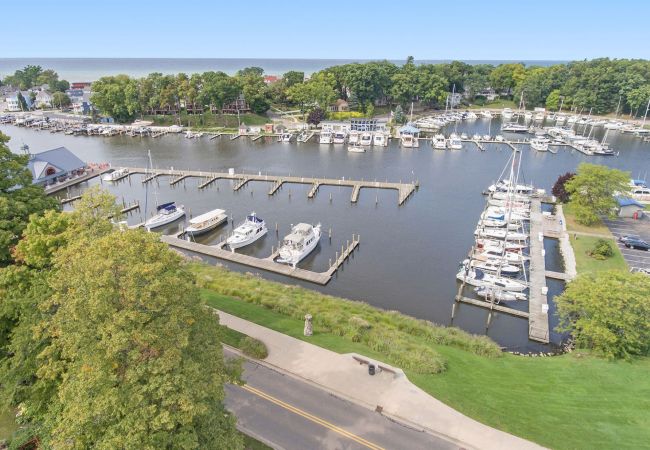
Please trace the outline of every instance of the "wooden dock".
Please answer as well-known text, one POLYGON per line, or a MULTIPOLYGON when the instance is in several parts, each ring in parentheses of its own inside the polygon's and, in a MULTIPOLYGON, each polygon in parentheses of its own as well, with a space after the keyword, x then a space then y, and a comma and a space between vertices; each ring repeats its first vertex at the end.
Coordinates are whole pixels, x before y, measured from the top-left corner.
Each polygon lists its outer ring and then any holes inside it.
POLYGON ((534 197, 531 201, 530 226, 530 257, 529 280, 530 284, 529 295, 529 339, 544 343, 549 343, 549 327, 548 306, 545 264, 543 238, 543 220, 541 208, 541 201, 534 197))
POLYGON ((456 301, 463 303, 469 304, 508 314, 517 317, 528 319, 529 317, 529 313, 524 311, 519 310, 498 304, 477 299, 474 299, 462 296, 457 296, 456 301))
POLYGON ((182 181, 188 177, 188 175, 183 174, 174 179, 170 180, 170 186, 173 186, 182 181))
MULTIPOLYGON (((159 176, 168 176, 173 178, 171 184, 175 184, 185 178, 194 177, 206 180, 198 186, 202 189, 219 179, 235 180, 237 183, 233 186, 233 190, 237 191, 252 181, 261 181, 275 183, 269 192, 271 196, 283 183, 308 184, 313 187, 317 185, 340 186, 353 187, 351 202, 357 202, 361 188, 392 189, 398 190, 398 204, 402 205, 417 189, 417 182, 409 183, 402 183, 340 179, 306 177, 266 175, 260 174, 245 174, 227 173, 169 169, 156 169, 154 173, 149 169, 141 168, 128 168, 128 175, 141 174, 149 175, 141 181, 145 183, 159 176)), ((315 197, 318 190, 317 188, 312 194, 311 198, 315 197)))
POLYGON ((101 175, 112 170, 110 167, 103 169, 98 169, 86 172, 85 174, 55 185, 46 186, 44 190, 47 195, 50 195, 80 183, 84 182, 101 175))

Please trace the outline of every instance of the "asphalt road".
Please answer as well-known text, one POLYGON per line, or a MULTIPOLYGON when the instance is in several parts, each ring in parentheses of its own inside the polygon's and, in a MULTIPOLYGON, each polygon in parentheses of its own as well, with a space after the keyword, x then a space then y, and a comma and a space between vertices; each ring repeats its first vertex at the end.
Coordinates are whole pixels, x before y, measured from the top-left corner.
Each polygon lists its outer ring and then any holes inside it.
POLYGON ((647 242, 650 242, 650 218, 644 217, 643 219, 637 220, 629 218, 604 219, 604 222, 608 227, 617 240, 617 244, 622 253, 625 260, 630 268, 639 268, 650 269, 650 251, 639 250, 625 247, 618 239, 624 235, 640 237, 647 242))
POLYGON ((243 429, 263 438, 278 448, 289 450, 324 449, 410 449, 458 449, 462 447, 443 439, 392 421, 378 413, 339 398, 307 383, 248 360, 244 365, 244 386, 226 385, 226 406, 237 418, 239 424, 243 429))

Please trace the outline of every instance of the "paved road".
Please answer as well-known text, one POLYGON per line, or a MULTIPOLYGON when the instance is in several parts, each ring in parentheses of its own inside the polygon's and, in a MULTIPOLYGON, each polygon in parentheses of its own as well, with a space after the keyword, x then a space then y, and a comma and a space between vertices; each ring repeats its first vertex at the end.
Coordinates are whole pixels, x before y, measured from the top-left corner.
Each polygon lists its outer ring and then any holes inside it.
POLYGON ((336 397, 316 387, 253 362, 246 361, 244 365, 245 386, 226 385, 226 407, 236 415, 241 426, 272 443, 278 448, 289 450, 322 449, 410 449, 457 449, 462 448, 455 444, 394 422, 378 413, 336 397))
POLYGON ((650 218, 644 217, 643 219, 637 220, 629 218, 604 219, 604 222, 608 227, 617 240, 617 243, 627 263, 630 268, 641 268, 650 269, 650 252, 646 251, 626 248, 623 244, 618 241, 619 237, 625 235, 641 237, 645 241, 650 242, 650 218))

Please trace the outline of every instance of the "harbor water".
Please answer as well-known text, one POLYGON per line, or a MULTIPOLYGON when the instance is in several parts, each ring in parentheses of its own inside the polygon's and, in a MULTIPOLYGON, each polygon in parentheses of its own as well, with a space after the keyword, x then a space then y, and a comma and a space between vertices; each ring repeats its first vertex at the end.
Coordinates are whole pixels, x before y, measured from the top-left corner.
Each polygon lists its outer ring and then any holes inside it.
MULTIPOLYGON (((35 153, 63 145, 87 162, 109 162, 114 166, 146 167, 150 149, 154 167, 227 172, 229 168, 250 173, 402 182, 419 181, 419 190, 400 207, 396 190, 362 189, 357 204, 350 203, 351 188, 322 186, 313 200, 306 197, 311 185, 286 184, 273 196, 267 195, 272 183, 251 182, 235 193, 232 188, 234 181, 220 180, 202 191, 197 188, 203 180, 189 178, 171 187, 166 176, 144 187, 141 174, 113 184, 95 179, 60 194, 73 196, 90 185, 100 184, 126 203, 138 200, 143 208, 127 217, 130 224, 143 222, 146 202, 149 216, 156 203, 175 201, 186 206, 194 216, 215 208, 226 209, 230 222, 196 240, 208 244, 218 242, 252 211, 265 219, 269 228, 269 235, 239 252, 266 258, 294 223, 322 223, 323 235, 320 245, 299 267, 323 272, 354 233, 360 235, 361 246, 324 287, 303 283, 306 287, 447 325, 451 323, 451 312, 458 286, 455 276, 460 261, 465 258, 473 242, 473 232, 486 200, 480 193, 498 177, 511 154, 511 150, 504 144, 485 144, 485 151, 479 151, 473 143, 464 143, 463 151, 433 150, 429 142, 422 142, 419 149, 402 149, 395 139, 387 148, 371 148, 363 154, 348 153, 346 145, 319 145, 315 139, 307 143, 281 143, 272 138, 263 138, 253 142, 248 138, 187 139, 182 135, 170 135, 158 138, 66 136, 1 124, 0 131, 12 137, 9 147, 17 153, 24 142, 35 153)), ((643 179, 650 168, 650 145, 630 135, 609 132, 610 147, 620 152, 619 157, 587 156, 563 146, 557 154, 535 152, 523 144, 522 173, 526 181, 549 191, 559 174, 574 170, 583 161, 604 164, 631 172, 634 177, 643 179)), ((488 310, 460 303, 453 324, 472 333, 487 334, 504 347, 519 351, 534 351, 548 348, 528 340, 528 321, 503 314, 494 314, 489 329, 485 328, 488 310)), ((457 133, 497 134, 499 120, 479 120, 457 124, 457 133)), ((556 243, 546 240, 546 265, 549 270, 561 270, 562 263, 556 243)), ((562 282, 548 280, 551 311, 555 311, 552 297, 563 290, 562 282)), ((302 284, 282 276, 263 273, 264 277, 288 283, 302 284)), ((164 228, 164 232, 174 232, 180 227, 177 223, 164 228)), ((247 267, 232 266, 241 272, 257 272, 247 267)), ((561 336, 552 332, 551 340, 557 344, 561 336)), ((527 310, 528 305, 521 301, 515 308, 527 310)), ((518 135, 504 135, 509 139, 519 139, 518 135)), ((551 315, 551 330, 557 321, 551 315)))

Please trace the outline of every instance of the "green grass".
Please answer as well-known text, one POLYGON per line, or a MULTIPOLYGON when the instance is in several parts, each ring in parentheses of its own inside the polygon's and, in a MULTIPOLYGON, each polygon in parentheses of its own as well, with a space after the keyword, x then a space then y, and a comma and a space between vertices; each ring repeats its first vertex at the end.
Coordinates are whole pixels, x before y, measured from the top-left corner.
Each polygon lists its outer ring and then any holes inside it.
POLYGON ((13 412, 9 409, 0 409, 0 442, 9 439, 18 428, 18 426, 15 420, 15 416, 13 412))
MULTIPOLYGON (((239 124, 237 115, 230 115, 214 114, 207 112, 202 115, 189 115, 183 111, 180 116, 182 126, 188 126, 194 129, 206 130, 211 129, 222 128, 237 129, 239 124)), ((271 122, 268 117, 251 113, 240 114, 239 120, 249 126, 259 126, 271 122)), ((177 123, 176 116, 164 115, 149 116, 144 116, 144 120, 148 120, 159 126, 169 126, 177 123)))
POLYGON ((248 356, 259 359, 265 359, 268 355, 268 350, 263 342, 248 336, 238 331, 229 328, 225 326, 222 326, 222 342, 230 346, 238 349, 248 356))
MULTIPOLYGON (((498 99, 492 102, 488 102, 482 105, 474 104, 468 106, 469 109, 498 109, 507 108, 516 109, 518 106, 514 101, 505 99, 498 99)), ((464 107, 460 107, 459 109, 464 109, 464 107)))
POLYGON ((244 440, 244 446, 245 450, 272 450, 270 447, 255 439, 249 436, 244 433, 240 433, 244 440))
MULTIPOLYGON (((557 357, 529 358, 505 354, 500 358, 486 358, 451 346, 428 344, 446 359, 446 372, 438 374, 418 374, 407 369, 406 374, 412 382, 433 396, 472 418, 486 424, 556 449, 640 448, 650 443, 650 359, 646 358, 628 362, 608 361, 577 353, 557 357)), ((381 360, 386 356, 364 344, 325 332, 315 325, 313 337, 303 337, 303 321, 266 308, 204 289, 202 295, 208 304, 226 312, 291 336, 340 353, 356 352, 381 360)))
POLYGON ((594 247, 600 238, 590 236, 578 235, 576 236, 570 235, 570 241, 575 253, 576 265, 577 273, 582 274, 582 273, 612 270, 620 270, 627 271, 628 268, 621 252, 614 242, 612 242, 612 248, 615 255, 603 260, 599 260, 590 256, 589 253, 594 247))
POLYGON ((575 231, 579 232, 599 234, 604 235, 613 236, 607 226, 600 220, 596 223, 590 226, 583 225, 578 223, 574 214, 573 209, 570 204, 563 204, 562 208, 566 221, 567 231, 570 232, 575 231))

